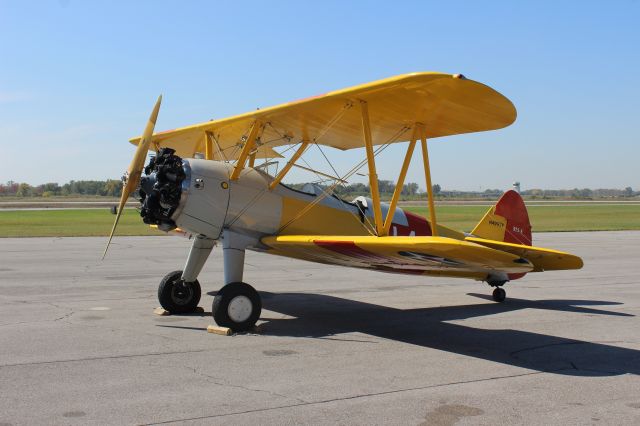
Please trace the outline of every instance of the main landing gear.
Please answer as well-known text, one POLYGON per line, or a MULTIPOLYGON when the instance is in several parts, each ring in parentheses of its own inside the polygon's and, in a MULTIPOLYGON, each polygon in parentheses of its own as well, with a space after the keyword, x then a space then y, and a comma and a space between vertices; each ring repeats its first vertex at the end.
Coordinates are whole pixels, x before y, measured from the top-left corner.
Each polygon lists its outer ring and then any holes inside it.
POLYGON ((251 286, 243 282, 235 282, 226 285, 218 292, 213 301, 212 312, 214 319, 218 325, 230 328, 235 331, 245 331, 251 329, 256 323, 259 318, 261 311, 261 300, 257 291, 251 286))
POLYGON ((172 313, 189 313, 194 312, 197 307, 201 297, 201 288, 199 282, 196 280, 192 282, 186 282, 182 279, 183 271, 173 271, 165 276, 160 283, 158 290, 158 298, 161 305, 164 309, 172 313))
MULTIPOLYGON (((218 325, 230 328, 234 331, 246 331, 252 328, 260 317, 262 305, 260 295, 250 284, 242 283, 245 252, 246 247, 256 244, 257 240, 250 237, 224 230, 223 238, 224 280, 226 284, 217 294, 214 299, 212 309, 213 318, 218 325)), ((214 245, 215 241, 199 234, 194 240, 184 271, 175 271, 168 274, 161 282, 158 291, 158 296, 160 303, 164 309, 172 313, 187 313, 194 312, 200 300, 201 290, 197 277, 201 271, 214 245)))

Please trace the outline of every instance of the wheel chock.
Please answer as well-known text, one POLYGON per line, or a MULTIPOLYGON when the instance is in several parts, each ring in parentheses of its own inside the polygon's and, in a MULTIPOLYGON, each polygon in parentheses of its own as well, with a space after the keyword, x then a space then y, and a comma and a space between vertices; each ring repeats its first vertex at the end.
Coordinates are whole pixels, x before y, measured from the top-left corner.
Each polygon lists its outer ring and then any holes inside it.
MULTIPOLYGON (((229 336, 235 333, 231 328, 218 326, 219 325, 209 325, 207 328, 207 332, 210 333, 229 336)), ((253 327, 248 331, 250 333, 259 334, 263 331, 262 323, 253 327)))
POLYGON ((231 336, 229 335, 233 334, 233 330, 227 327, 223 327, 215 325, 209 325, 207 328, 207 332, 226 336, 231 336))
MULTIPOLYGON (((153 313, 160 316, 166 316, 173 315, 168 311, 161 307, 158 307, 154 309, 153 313)), ((205 311, 203 307, 197 306, 199 307, 196 307, 193 313, 204 313, 205 311)))

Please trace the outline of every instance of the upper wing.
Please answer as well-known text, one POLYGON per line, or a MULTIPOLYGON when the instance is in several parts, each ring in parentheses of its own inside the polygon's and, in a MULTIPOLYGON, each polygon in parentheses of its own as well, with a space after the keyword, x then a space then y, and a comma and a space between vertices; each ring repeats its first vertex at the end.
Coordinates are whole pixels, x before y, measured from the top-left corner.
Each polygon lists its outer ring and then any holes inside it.
MULTIPOLYGON (((306 140, 344 150, 364 146, 359 101, 367 101, 374 145, 408 140, 412 133, 407 131, 417 122, 424 125, 427 138, 491 130, 508 126, 516 119, 516 110, 508 99, 490 87, 458 75, 438 73, 414 73, 394 77, 329 93, 322 95, 222 119, 157 133, 153 137, 153 142, 160 147, 170 147, 177 150, 179 155, 204 150, 205 130, 212 133, 220 148, 228 159, 236 158, 241 146, 253 123, 257 120, 266 125, 256 146, 267 149, 306 140)), ((138 137, 130 140, 136 145, 140 141, 138 137)), ((267 157, 274 151, 262 153, 267 157)))
POLYGON ((288 235, 264 237, 262 241, 273 253, 317 262, 376 269, 393 272, 412 273, 426 273, 436 271, 444 271, 456 273, 482 273, 485 277, 487 272, 498 271, 509 273, 520 273, 532 271, 533 267, 529 262, 515 255, 469 242, 443 237, 420 236, 406 237, 347 236, 326 236, 288 235))
POLYGON ((523 257, 531 262, 534 266, 533 272, 539 272, 551 270, 560 270, 579 269, 583 267, 583 262, 580 257, 567 253, 555 250, 543 248, 497 241, 473 237, 468 237, 464 240, 475 243, 523 257))

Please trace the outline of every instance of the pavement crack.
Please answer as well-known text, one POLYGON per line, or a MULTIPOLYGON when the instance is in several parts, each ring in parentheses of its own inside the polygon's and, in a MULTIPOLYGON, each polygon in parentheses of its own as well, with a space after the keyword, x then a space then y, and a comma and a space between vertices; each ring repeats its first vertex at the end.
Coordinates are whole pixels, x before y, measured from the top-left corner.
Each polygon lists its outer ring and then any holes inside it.
POLYGON ((567 342, 553 343, 547 344, 528 347, 516 350, 509 353, 509 356, 512 357, 517 358, 517 355, 523 352, 551 347, 558 346, 562 346, 582 344, 586 344, 588 342, 582 342, 576 341, 578 342, 567 342))
MULTIPOLYGON (((566 368, 546 371, 538 371, 509 375, 463 381, 459 381, 429 385, 371 393, 354 395, 316 401, 311 401, 265 408, 248 410, 188 418, 175 419, 164 421, 144 424, 151 425, 155 425, 166 424, 225 417, 246 414, 271 411, 296 407, 318 405, 351 400, 389 395, 422 390, 475 383, 514 378, 530 376, 549 373, 553 373, 566 370, 566 368)), ((242 386, 228 385, 235 387, 240 387, 242 386)))
POLYGON ((0 365, 0 368, 23 366, 42 365, 74 362, 93 361, 103 360, 118 359, 133 358, 153 356, 194 353, 205 352, 205 348, 200 350, 175 351, 169 352, 154 352, 143 354, 136 354, 118 355, 98 357, 91 357, 61 360, 45 361, 38 361, 22 363, 6 364, 0 365))
MULTIPOLYGON (((53 307, 57 309, 66 310, 70 311, 61 316, 55 318, 51 320, 50 319, 46 319, 30 321, 21 321, 12 323, 0 324, 0 327, 20 325, 27 324, 32 324, 61 321, 70 317, 75 313, 74 309, 62 307, 53 303, 49 302, 42 302, 42 303, 53 307)), ((19 301, 15 303, 22 303, 29 304, 29 302, 23 301, 19 301)))
POLYGON ((253 392, 266 393, 272 396, 288 399, 293 399, 297 401, 302 405, 304 404, 308 404, 309 402, 299 398, 291 396, 285 395, 272 391, 263 389, 253 388, 246 386, 235 384, 230 383, 225 381, 218 377, 212 376, 201 371, 197 368, 184 365, 180 366, 187 369, 197 375, 206 379, 211 383, 215 384, 219 386, 226 387, 235 388, 253 392))
POLYGON ((72 309, 68 313, 60 317, 56 318, 52 321, 55 321, 53 322, 63 320, 68 318, 76 312, 72 309))
POLYGON ((69 317, 75 313, 75 311, 71 308, 63 307, 54 303, 50 302, 42 302, 57 309, 64 310, 68 310, 70 311, 61 316, 54 319, 53 318, 54 323, 56 321, 63 320, 69 317))

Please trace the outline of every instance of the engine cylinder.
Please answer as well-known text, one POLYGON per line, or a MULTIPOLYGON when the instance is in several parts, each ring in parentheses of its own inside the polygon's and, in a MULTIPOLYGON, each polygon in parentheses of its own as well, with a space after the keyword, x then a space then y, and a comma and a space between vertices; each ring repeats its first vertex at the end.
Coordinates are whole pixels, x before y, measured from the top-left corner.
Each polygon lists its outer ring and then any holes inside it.
POLYGON ((169 231, 177 228, 176 224, 171 218, 180 203, 182 183, 186 176, 183 166, 183 160, 175 154, 175 150, 168 148, 162 148, 155 157, 151 158, 144 170, 144 174, 141 178, 139 191, 141 207, 140 214, 146 224, 157 225, 162 231, 169 231))

